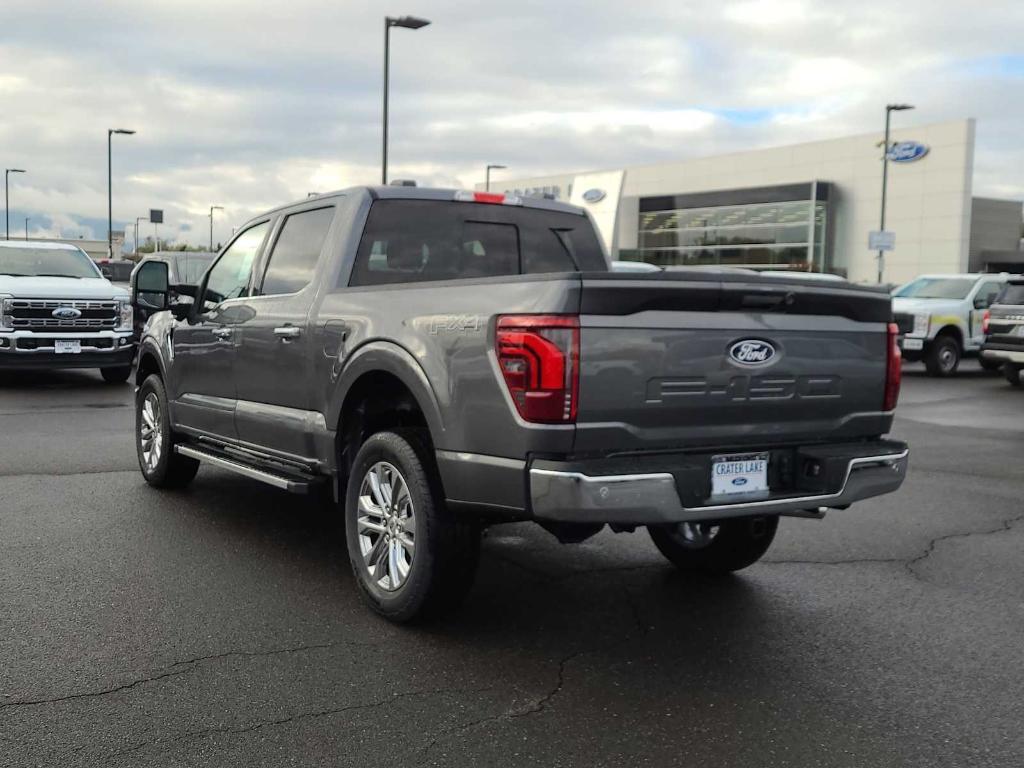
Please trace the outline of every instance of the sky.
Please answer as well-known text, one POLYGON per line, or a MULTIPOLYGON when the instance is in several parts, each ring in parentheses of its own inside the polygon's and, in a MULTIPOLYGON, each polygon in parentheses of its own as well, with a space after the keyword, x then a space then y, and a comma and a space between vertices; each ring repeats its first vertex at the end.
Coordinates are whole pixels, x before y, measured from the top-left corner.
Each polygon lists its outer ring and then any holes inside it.
POLYGON ((113 136, 114 229, 123 228, 155 207, 166 211, 160 234, 194 245, 208 243, 210 205, 224 206, 215 215, 215 242, 259 211, 314 193, 380 180, 383 17, 411 14, 432 20, 423 30, 392 30, 389 175, 429 185, 468 187, 481 181, 486 163, 506 164, 508 178, 619 167, 880 131, 886 102, 910 102, 917 109, 894 116, 903 127, 971 117, 977 118, 974 194, 1024 199, 1024 3, 1019 0, 629 0, 384 0, 295 0, 266 2, 223 0, 2 0, 0 18, 0 164, 29 171, 11 178, 10 231, 23 235, 26 216, 31 236, 107 236, 107 128, 136 129, 134 136, 113 136))

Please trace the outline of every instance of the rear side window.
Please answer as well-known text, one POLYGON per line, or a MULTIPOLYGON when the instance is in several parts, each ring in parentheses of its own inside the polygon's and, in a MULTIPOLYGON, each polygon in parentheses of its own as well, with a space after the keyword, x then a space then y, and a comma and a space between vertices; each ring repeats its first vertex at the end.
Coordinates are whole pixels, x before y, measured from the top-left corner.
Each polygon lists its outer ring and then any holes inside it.
POLYGON ((427 200, 378 200, 372 206, 358 251, 350 284, 355 286, 543 273, 607 269, 604 257, 589 219, 573 213, 540 210, 524 207, 427 200))
POLYGON ((260 291, 261 295, 274 295, 295 293, 307 286, 311 281, 334 215, 333 206, 291 214, 287 216, 271 253, 260 291))
POLYGON ((1024 282, 1020 283, 1009 283, 1004 286, 995 303, 1011 305, 1024 305, 1024 282))

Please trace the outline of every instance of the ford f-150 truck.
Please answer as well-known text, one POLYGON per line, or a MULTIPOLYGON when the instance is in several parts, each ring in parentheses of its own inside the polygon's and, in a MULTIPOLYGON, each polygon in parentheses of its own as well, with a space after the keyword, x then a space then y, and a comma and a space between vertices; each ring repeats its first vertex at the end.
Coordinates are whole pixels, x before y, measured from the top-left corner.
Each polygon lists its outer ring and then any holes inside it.
POLYGON ((144 479, 160 489, 186 485, 203 462, 294 492, 329 490, 344 517, 349 558, 360 590, 374 610, 398 622, 456 603, 472 582, 483 524, 536 520, 563 542, 578 542, 609 526, 616 532, 646 527, 659 550, 678 567, 722 574, 754 563, 770 547, 780 515, 809 517, 899 488, 907 471, 908 447, 887 438, 899 389, 900 358, 888 294, 843 283, 694 270, 630 274, 613 272, 588 216, 579 208, 548 200, 406 187, 353 188, 273 210, 246 223, 209 268, 189 303, 173 304, 165 264, 145 263, 134 274, 133 295, 154 312, 142 334, 137 369, 137 453, 144 479))
POLYGON ((71 244, 20 240, 0 242, 0 370, 25 369, 99 368, 105 380, 112 383, 125 382, 130 377, 135 346, 133 340, 133 312, 129 292, 110 283, 84 251, 71 244))

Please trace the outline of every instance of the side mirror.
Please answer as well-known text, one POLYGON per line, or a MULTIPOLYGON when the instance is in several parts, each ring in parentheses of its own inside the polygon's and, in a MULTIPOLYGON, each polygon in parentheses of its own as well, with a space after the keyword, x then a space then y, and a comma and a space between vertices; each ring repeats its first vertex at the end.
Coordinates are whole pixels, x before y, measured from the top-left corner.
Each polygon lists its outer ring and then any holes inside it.
POLYGON ((169 270, 167 262, 153 260, 142 263, 134 272, 131 279, 132 303, 135 307, 149 312, 160 311, 168 308, 170 291, 169 280, 169 270))
POLYGON ((975 309, 984 309, 989 308, 990 302, 987 296, 977 296, 974 300, 973 305, 975 309))

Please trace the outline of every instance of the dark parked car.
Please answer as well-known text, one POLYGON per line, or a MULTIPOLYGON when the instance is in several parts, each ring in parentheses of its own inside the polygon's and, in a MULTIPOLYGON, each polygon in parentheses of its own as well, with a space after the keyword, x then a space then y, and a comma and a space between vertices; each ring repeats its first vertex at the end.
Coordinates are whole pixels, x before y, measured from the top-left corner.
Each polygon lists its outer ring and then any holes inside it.
POLYGON ((535 520, 564 542, 581 542, 609 524, 614 532, 646 527, 657 548, 679 568, 720 574, 744 568, 767 552, 781 515, 819 518, 824 510, 896 490, 905 479, 908 445, 882 437, 890 430, 899 387, 900 358, 888 294, 843 283, 688 270, 648 273, 614 273, 584 210, 553 201, 488 193, 393 187, 352 188, 275 209, 247 223, 206 273, 190 305, 171 304, 167 264, 143 263, 134 275, 135 296, 148 295, 159 309, 144 329, 137 367, 137 453, 143 476, 156 488, 185 486, 203 461, 294 493, 326 488, 343 507, 349 557, 359 588, 372 608, 394 621, 408 620, 457 601, 470 587, 478 560, 481 526, 498 521, 535 520))
POLYGON ((981 353, 983 360, 996 365, 1001 364, 1003 372, 1009 383, 1015 386, 1021 386, 1021 373, 1024 368, 1024 279, 1012 279, 1004 287, 990 308, 985 320, 985 340, 981 353))

